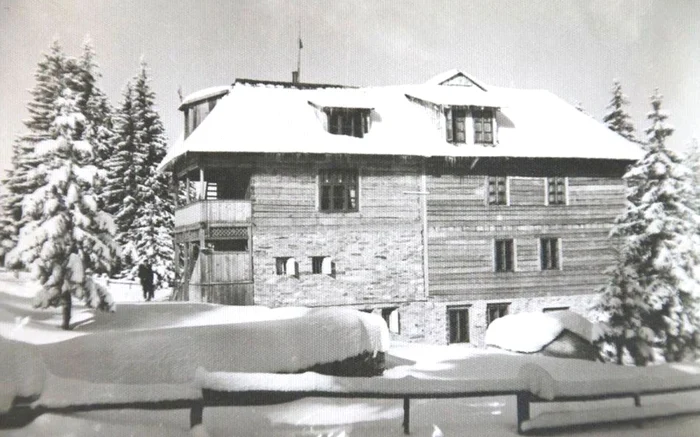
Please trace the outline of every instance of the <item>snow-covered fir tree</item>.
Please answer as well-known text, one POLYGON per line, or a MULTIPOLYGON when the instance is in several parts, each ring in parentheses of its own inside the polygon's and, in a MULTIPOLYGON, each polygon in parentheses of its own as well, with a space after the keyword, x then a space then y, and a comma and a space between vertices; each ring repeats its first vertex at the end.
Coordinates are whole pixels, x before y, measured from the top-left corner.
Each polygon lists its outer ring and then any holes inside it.
POLYGON ((62 329, 70 329, 72 297, 84 300, 89 307, 112 311, 114 304, 107 290, 93 280, 93 274, 109 272, 118 253, 118 247, 113 240, 115 225, 110 215, 99 210, 95 192, 99 187, 101 173, 92 163, 93 145, 87 141, 75 140, 76 132, 85 128, 85 116, 78 111, 76 95, 66 87, 55 103, 52 124, 49 128, 50 137, 36 144, 33 153, 41 163, 26 174, 38 188, 23 199, 22 208, 25 223, 21 229, 17 246, 7 255, 12 260, 21 260, 24 265, 31 267, 32 274, 42 287, 34 300, 37 307, 61 306, 63 314, 62 329))
POLYGON ((607 107, 607 111, 603 118, 603 120, 610 129, 627 139, 631 141, 637 141, 635 137, 635 130, 630 117, 626 111, 626 107, 629 103, 628 97, 623 93, 621 83, 617 80, 613 80, 612 97, 607 107))
POLYGON ((156 168, 166 154, 166 142, 163 125, 155 108, 155 94, 150 87, 146 63, 142 61, 139 73, 126 86, 122 104, 115 121, 115 151, 107 163, 110 175, 108 194, 110 210, 114 212, 118 228, 118 240, 123 249, 122 266, 123 274, 134 278, 140 264, 145 263, 153 267, 158 285, 165 285, 173 279, 173 248, 171 236, 174 212, 169 193, 170 174, 157 172, 156 168))
POLYGON ((21 207, 24 196, 34 191, 37 187, 34 181, 26 175, 40 164, 42 158, 32 153, 36 144, 51 137, 50 129, 52 125, 54 105, 66 84, 61 80, 65 77, 67 70, 67 59, 58 41, 54 41, 49 50, 38 64, 35 74, 36 85, 30 91, 32 98, 28 104, 29 118, 23 121, 28 131, 13 144, 12 161, 12 167, 7 173, 3 183, 5 190, 2 199, 2 212, 3 216, 0 231, 1 245, 4 254, 15 246, 17 239, 17 234, 22 222, 22 212, 21 207))
MULTIPOLYGON (((696 138, 693 138, 688 146, 687 152, 685 157, 685 161, 692 172, 694 191, 692 196, 692 200, 695 206, 695 210, 700 214, 700 144, 696 138)), ((698 231, 700 233, 700 227, 698 231)))
POLYGON ((71 88, 77 92, 77 106, 80 112, 86 116, 85 132, 81 132, 80 137, 95 145, 94 158, 94 163, 98 168, 102 167, 111 154, 111 146, 113 134, 111 130, 112 124, 113 110, 105 94, 99 87, 97 82, 101 76, 96 60, 96 54, 90 38, 86 37, 83 43, 81 58, 74 62, 75 78, 71 88))
POLYGON ((698 349, 700 337, 700 239, 696 232, 700 219, 691 202, 693 190, 691 173, 678 156, 666 147, 666 139, 674 130, 667 122, 668 115, 661 109, 662 97, 657 91, 651 98, 652 108, 648 115, 650 126, 646 131, 648 138, 644 157, 628 170, 624 177, 628 185, 626 210, 616 221, 611 236, 621 241, 621 257, 617 267, 612 269, 609 282, 600 295, 598 307, 606 313, 610 328, 607 340, 616 345, 623 345, 630 353, 637 364, 645 364, 653 359, 653 347, 658 346, 667 361, 678 361, 692 354, 698 349))
POLYGON ((7 173, 4 181, 5 191, 2 200, 2 218, 0 218, 0 251, 10 250, 16 243, 18 229, 21 227, 21 207, 22 199, 37 188, 33 180, 27 178, 27 174, 38 166, 43 158, 33 153, 36 144, 47 139, 55 138, 51 128, 54 122, 55 112, 54 104, 66 88, 75 91, 77 110, 86 117, 85 123, 73 132, 75 139, 85 139, 96 145, 97 152, 92 159, 98 167, 110 153, 109 148, 111 109, 106 97, 97 84, 97 80, 100 76, 95 61, 94 50, 88 38, 83 47, 83 53, 80 59, 67 58, 59 43, 54 41, 49 51, 39 63, 35 75, 36 85, 30 92, 33 98, 28 104, 29 118, 24 121, 27 132, 20 137, 13 146, 12 167, 7 173))

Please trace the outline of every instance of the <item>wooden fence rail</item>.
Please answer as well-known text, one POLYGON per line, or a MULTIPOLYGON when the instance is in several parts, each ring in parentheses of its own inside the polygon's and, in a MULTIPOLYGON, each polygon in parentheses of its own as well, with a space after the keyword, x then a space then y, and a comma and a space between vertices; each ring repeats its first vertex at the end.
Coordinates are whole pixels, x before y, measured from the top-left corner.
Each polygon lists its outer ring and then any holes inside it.
MULTIPOLYGON (((285 391, 248 389, 244 390, 215 390, 203 388, 201 398, 189 399, 150 400, 110 403, 90 403, 56 407, 42 405, 35 399, 17 399, 10 410, 0 414, 0 429, 18 428, 25 426, 41 414, 48 413, 66 414, 80 412, 125 409, 162 410, 189 409, 190 415, 190 427, 194 427, 203 423, 204 407, 269 405, 285 403, 307 397, 363 399, 401 399, 403 403, 403 416, 402 425, 404 434, 410 435, 410 399, 439 399, 508 396, 516 396, 516 413, 517 429, 519 434, 534 433, 542 428, 523 429, 523 424, 530 420, 530 403, 595 401, 612 399, 629 398, 633 400, 636 407, 641 407, 641 396, 667 394, 700 390, 700 385, 683 387, 579 396, 560 396, 549 399, 539 398, 528 391, 503 390, 491 391, 466 391, 421 393, 411 392, 403 393, 395 392, 385 393, 369 391, 333 391, 303 390, 285 391)), ((616 419, 615 423, 632 422, 681 415, 700 414, 700 410, 692 412, 668 413, 641 417, 616 419)))

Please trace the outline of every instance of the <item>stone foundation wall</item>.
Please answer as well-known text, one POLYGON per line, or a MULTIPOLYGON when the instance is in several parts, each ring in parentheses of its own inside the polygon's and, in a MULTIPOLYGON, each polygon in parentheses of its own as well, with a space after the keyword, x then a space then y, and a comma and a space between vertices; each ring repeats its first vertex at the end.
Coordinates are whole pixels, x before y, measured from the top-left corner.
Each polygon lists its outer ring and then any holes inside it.
POLYGON ((255 303, 272 307, 296 305, 318 306, 348 305, 366 309, 400 305, 423 297, 422 239, 420 225, 411 223, 398 226, 349 229, 345 227, 339 233, 332 226, 299 228, 293 232, 289 228, 273 227, 259 227, 255 229, 253 245, 254 259, 255 303), (312 274, 312 260, 313 256, 329 256, 335 265, 335 275, 312 274), (293 257, 298 264, 298 276, 278 275, 276 271, 276 257, 293 257))
POLYGON ((568 307, 572 311, 585 316, 589 316, 589 308, 595 295, 552 296, 535 298, 521 298, 506 300, 491 300, 457 301, 451 302, 431 300, 422 302, 414 302, 400 307, 401 327, 401 335, 396 337, 401 340, 439 344, 449 344, 449 326, 447 313, 449 307, 469 307, 469 324, 470 344, 480 347, 484 346, 484 338, 487 327, 487 304, 496 303, 509 303, 509 314, 524 312, 540 312, 547 308, 568 307))

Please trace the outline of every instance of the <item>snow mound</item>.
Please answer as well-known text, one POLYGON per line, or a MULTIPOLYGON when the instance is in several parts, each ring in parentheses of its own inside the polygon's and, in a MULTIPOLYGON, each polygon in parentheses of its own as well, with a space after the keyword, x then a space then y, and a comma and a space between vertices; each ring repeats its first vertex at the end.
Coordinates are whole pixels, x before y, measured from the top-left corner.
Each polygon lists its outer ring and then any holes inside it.
MULTIPOLYGON (((316 365, 340 361, 365 353, 385 352, 391 343, 388 330, 381 317, 344 308, 284 308, 263 310, 251 306, 251 311, 242 322, 231 321, 225 324, 133 330, 126 333, 122 330, 99 332, 40 347, 49 370, 58 376, 69 378, 77 377, 94 383, 139 384, 164 384, 191 382, 198 367, 225 372, 296 372, 316 365)), ((169 307, 154 304, 141 306, 156 309, 169 307)), ((238 307, 237 311, 244 312, 246 307, 238 307)))
POLYGON ((592 343, 601 335, 601 328, 580 315, 570 311, 556 311, 558 312, 541 313, 537 312, 512 314, 495 320, 488 327, 485 338, 486 345, 492 346, 511 351, 525 353, 532 353, 540 351, 554 340, 565 330, 569 331, 592 343))
POLYGON ((43 390, 46 377, 46 371, 40 354, 34 346, 6 339, 0 337, 0 413, 8 411, 16 397, 29 398, 39 396, 43 390))

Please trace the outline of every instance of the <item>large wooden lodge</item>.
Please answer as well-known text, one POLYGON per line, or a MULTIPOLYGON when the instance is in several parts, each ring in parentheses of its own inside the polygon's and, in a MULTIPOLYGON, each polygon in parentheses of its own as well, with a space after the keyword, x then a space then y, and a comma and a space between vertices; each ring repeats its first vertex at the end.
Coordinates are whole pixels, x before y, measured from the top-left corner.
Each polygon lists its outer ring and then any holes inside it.
POLYGON ((180 107, 185 119, 185 134, 170 150, 161 167, 172 171, 180 193, 174 219, 180 299, 240 305, 293 306, 345 306, 380 312, 397 338, 437 343, 480 342, 490 320, 511 312, 569 309, 585 314, 593 292, 604 282, 603 270, 614 261, 608 230, 624 206, 624 169, 641 155, 639 148, 547 91, 498 88, 484 85, 456 69, 418 85, 358 88, 317 84, 240 80, 229 86, 204 90, 187 97, 180 107))

